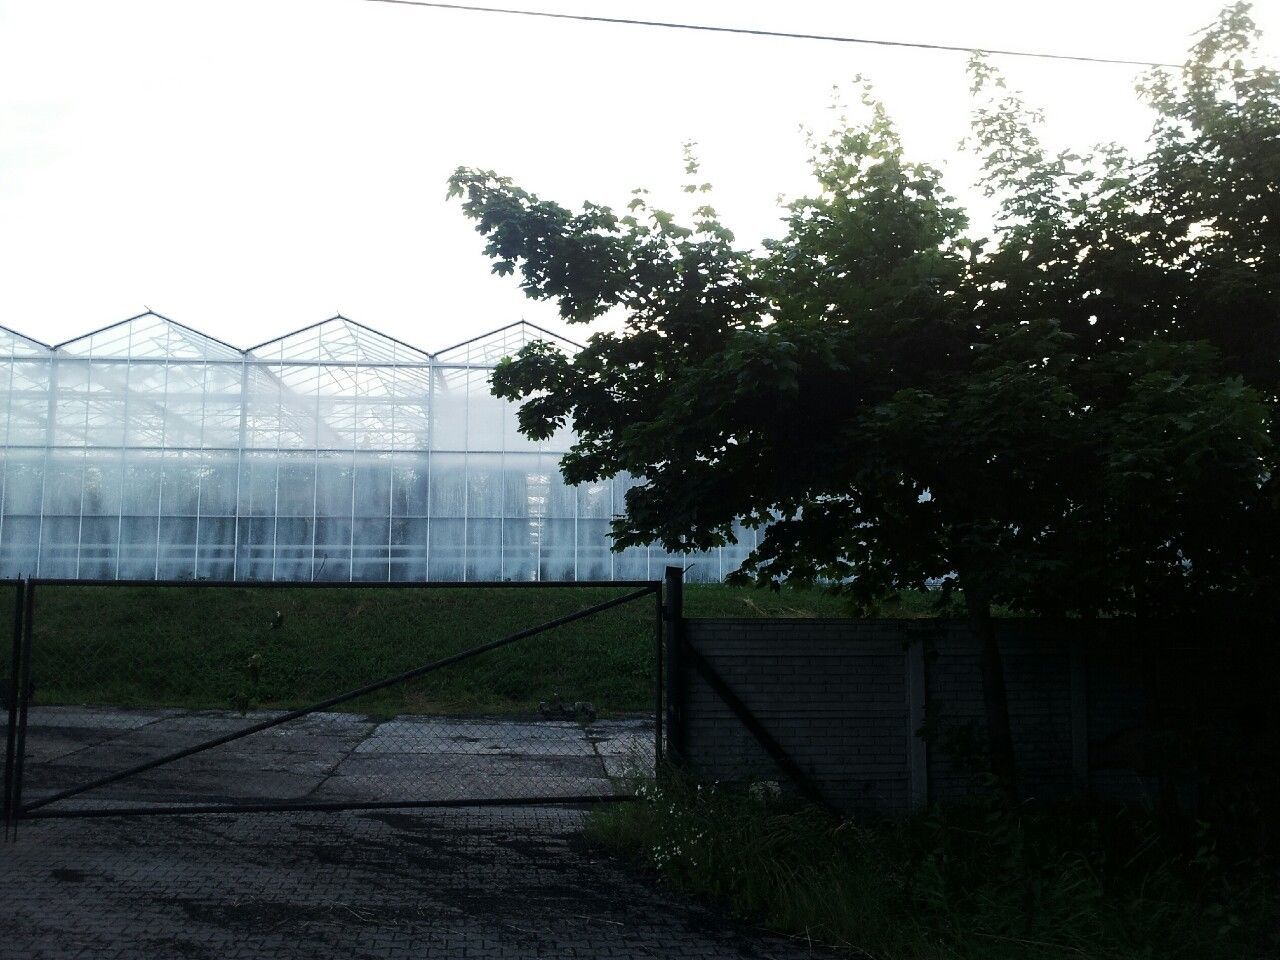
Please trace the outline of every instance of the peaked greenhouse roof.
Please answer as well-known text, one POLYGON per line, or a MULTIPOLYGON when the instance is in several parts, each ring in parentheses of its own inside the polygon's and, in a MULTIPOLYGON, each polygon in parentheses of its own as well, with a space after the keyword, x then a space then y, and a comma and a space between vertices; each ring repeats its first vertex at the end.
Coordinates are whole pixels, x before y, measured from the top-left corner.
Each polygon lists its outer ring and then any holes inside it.
POLYGON ((580 344, 523 319, 431 353, 338 314, 332 317, 246 349, 242 349, 150 310, 52 346, 0 325, 0 357, 39 357, 54 353, 76 358, 161 360, 165 359, 227 361, 246 357, 283 363, 363 366, 428 364, 432 363, 489 366, 536 340, 547 341, 570 353, 582 348, 580 344))
POLYGON ((72 356, 130 359, 166 358, 202 360, 238 358, 242 352, 229 344, 153 312, 149 312, 115 323, 57 345, 53 349, 72 356))
POLYGON ((0 326, 0 357, 39 357, 47 354, 51 348, 46 344, 23 335, 6 327, 0 326))
POLYGON ((355 363, 360 364, 429 362, 431 358, 428 353, 338 314, 328 319, 250 348, 247 353, 264 359, 318 363, 355 363))
POLYGON ((548 341, 570 352, 581 349, 581 345, 527 321, 521 320, 438 351, 435 356, 438 361, 486 365, 494 363, 517 352, 529 343, 536 340, 548 341))

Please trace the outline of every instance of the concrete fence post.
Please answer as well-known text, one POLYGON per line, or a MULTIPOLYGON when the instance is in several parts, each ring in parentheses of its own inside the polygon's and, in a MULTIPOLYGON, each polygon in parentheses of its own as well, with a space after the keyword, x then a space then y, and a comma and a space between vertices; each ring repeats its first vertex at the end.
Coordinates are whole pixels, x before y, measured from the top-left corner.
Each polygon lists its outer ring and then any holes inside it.
POLYGON ((1078 795, 1087 796, 1090 789, 1090 776, 1088 714, 1089 709, 1087 656, 1086 649, 1088 637, 1080 633, 1075 633, 1068 638, 1070 657, 1070 720, 1073 786, 1078 795))
POLYGON ((667 734, 666 757, 672 765, 681 766, 685 761, 687 680, 683 653, 684 637, 683 596, 683 568, 668 565, 665 570, 664 587, 664 634, 666 678, 666 730, 667 734))
POLYGON ((911 811, 918 811, 927 807, 929 800, 927 742, 918 733, 926 722, 927 688, 923 637, 909 635, 905 652, 908 764, 908 803, 911 811))

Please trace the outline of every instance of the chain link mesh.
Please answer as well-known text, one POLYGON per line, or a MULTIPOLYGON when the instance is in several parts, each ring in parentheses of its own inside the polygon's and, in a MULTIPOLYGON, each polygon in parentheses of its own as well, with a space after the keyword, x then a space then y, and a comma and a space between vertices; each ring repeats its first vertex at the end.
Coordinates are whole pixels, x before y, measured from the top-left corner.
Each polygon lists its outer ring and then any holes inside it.
POLYGON ((47 811, 237 804, 371 804, 570 799, 626 795, 635 776, 653 767, 656 603, 652 588, 634 600, 372 691, 42 806, 50 797, 187 750, 552 620, 636 592, 637 584, 580 588, 309 588, 59 585, 39 584, 32 625, 31 674, 35 689, 27 714, 23 802, 47 811))

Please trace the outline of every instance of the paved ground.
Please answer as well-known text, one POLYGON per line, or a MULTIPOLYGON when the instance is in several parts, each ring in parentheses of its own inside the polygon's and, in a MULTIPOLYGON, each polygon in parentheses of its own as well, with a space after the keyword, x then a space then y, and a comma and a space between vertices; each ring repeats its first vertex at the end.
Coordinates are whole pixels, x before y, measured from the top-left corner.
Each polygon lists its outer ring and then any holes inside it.
MULTIPOLYGON (((353 713, 318 713, 303 717, 90 792, 71 803, 121 805, 281 800, 315 802, 598 796, 619 792, 627 770, 652 768, 654 726, 649 718, 602 719, 582 724, 573 721, 526 718, 405 716, 381 720, 353 713)), ((32 802, 57 790, 73 787, 249 726, 280 714, 45 706, 30 709, 25 754, 24 799, 32 802)))
POLYGON ((232 960, 236 958, 379 960, 450 958, 802 958, 816 955, 801 943, 764 936, 671 895, 621 865, 599 858, 579 838, 582 812, 567 808, 529 807, 330 814, 257 814, 26 822, 16 843, 0 849, 0 957, 4 960, 83 958, 154 960, 232 960))
MULTIPOLYGON (((664 892, 625 866, 600 859, 579 836, 584 813, 571 807, 527 806, 364 812, 26 820, 13 845, 0 845, 0 960, 60 958, 359 960, 454 958, 798 958, 812 955, 800 943, 763 936, 664 892)), ((400 717, 381 721, 354 714, 316 714, 59 803, 61 808, 276 800, 309 801, 601 795, 623 791, 627 769, 652 764, 652 723, 646 719, 571 722, 532 719, 400 717)), ((29 802, 270 717, 199 711, 40 707, 30 711, 24 798, 29 802)))

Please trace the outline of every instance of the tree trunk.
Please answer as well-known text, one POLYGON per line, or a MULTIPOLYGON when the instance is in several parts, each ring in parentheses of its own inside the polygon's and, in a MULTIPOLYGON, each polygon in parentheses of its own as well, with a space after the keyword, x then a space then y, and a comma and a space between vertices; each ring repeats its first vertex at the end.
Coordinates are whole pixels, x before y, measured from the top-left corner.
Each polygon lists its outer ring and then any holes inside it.
POLYGON ((1008 799, 1016 797, 1016 769, 1002 659, 991 614, 989 601, 966 593, 966 604, 972 629, 981 646, 980 662, 983 690, 984 711, 987 730, 990 759, 990 771, 1008 799))

